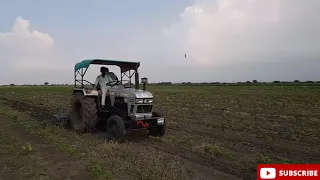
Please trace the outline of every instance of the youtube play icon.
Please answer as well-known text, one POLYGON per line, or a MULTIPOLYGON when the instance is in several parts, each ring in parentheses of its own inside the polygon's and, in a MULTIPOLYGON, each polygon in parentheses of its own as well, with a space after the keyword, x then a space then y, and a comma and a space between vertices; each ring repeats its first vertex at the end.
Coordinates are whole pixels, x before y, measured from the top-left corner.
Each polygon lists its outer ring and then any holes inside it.
POLYGON ((276 175, 276 169, 274 168, 261 168, 260 171, 260 178, 263 179, 275 179, 276 175))

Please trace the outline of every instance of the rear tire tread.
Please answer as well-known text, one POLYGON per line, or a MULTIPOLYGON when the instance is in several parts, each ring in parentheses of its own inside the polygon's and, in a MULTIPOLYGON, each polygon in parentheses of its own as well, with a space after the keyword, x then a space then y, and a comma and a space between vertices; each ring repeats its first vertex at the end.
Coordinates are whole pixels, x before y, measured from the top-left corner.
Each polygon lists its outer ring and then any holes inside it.
POLYGON ((97 116, 97 112, 96 103, 94 97, 92 97, 84 96, 82 92, 76 92, 73 97, 72 100, 72 104, 71 121, 73 126, 76 131, 81 133, 90 132, 94 129, 98 119, 97 116), (76 108, 76 103, 81 103, 82 109, 82 119, 79 119, 80 115, 76 113, 78 112, 76 108), (78 124, 76 123, 81 122, 78 124))

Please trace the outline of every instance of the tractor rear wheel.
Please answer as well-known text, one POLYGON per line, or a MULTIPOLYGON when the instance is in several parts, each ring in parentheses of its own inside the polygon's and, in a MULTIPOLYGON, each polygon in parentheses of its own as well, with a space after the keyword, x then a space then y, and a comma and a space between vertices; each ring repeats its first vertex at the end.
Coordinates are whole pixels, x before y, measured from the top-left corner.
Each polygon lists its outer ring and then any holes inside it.
POLYGON ((73 126, 76 131, 81 133, 90 132, 95 129, 95 126, 98 120, 97 115, 98 110, 97 109, 97 105, 94 97, 92 97, 84 96, 82 92, 76 92, 73 96, 71 104, 71 111, 72 109, 71 116, 71 121, 73 126))
MULTIPOLYGON (((164 135, 166 130, 166 122, 164 119, 164 123, 165 124, 159 125, 156 127, 149 128, 149 133, 151 136, 160 137, 164 135)), ((157 112, 152 112, 152 116, 155 117, 163 117, 163 115, 161 113, 157 112)))

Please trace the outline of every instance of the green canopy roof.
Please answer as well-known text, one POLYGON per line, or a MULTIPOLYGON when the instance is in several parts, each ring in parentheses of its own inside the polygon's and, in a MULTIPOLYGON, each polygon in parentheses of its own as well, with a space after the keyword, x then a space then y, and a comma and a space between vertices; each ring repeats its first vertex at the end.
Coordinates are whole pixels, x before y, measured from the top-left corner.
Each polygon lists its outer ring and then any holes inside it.
POLYGON ((77 70, 84 68, 88 68, 90 64, 108 65, 115 65, 121 68, 122 72, 125 72, 129 70, 137 70, 140 65, 140 63, 138 62, 134 62, 120 61, 112 60, 94 59, 87 59, 89 60, 84 60, 80 62, 75 65, 75 71, 79 71, 77 70))

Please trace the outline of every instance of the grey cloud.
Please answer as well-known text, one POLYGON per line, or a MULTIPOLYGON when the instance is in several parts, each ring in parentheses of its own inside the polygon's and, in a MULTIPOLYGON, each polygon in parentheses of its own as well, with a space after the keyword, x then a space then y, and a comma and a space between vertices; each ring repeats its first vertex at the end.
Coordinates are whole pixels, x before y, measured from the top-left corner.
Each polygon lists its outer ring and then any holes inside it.
MULTIPOLYGON (((122 32, 115 36, 106 32, 96 33, 77 40, 79 51, 71 50, 71 46, 64 46, 64 51, 57 49, 63 45, 56 44, 52 45, 43 39, 29 35, 28 46, 22 46, 25 42, 25 37, 15 35, 12 40, 3 38, 4 34, 0 34, 0 63, 8 63, 8 70, 0 72, 1 78, 1 83, 8 83, 12 81, 18 81, 15 74, 23 69, 24 77, 18 82, 43 83, 42 81, 58 82, 62 80, 71 83, 73 78, 72 68, 74 63, 84 58, 89 58, 93 57, 141 61, 141 75, 149 77, 150 81, 171 81, 175 82, 182 81, 244 81, 256 79, 263 81, 269 81, 278 80, 291 81, 295 79, 304 80, 320 80, 320 73, 317 68, 320 64, 320 25, 318 8, 320 4, 319 0, 243 0, 239 1, 227 0, 208 1, 200 1, 193 6, 187 7, 181 12, 180 21, 167 25, 157 31, 153 27, 149 29, 146 25, 141 32, 133 27, 134 31, 122 32), (49 66, 45 63, 31 67, 27 64, 35 64, 43 59, 47 59, 47 62, 54 62, 49 66), (35 53, 42 47, 42 53, 35 53), (34 74, 37 68, 42 69, 34 74), (183 58, 186 52, 188 58, 183 58), (59 70, 58 74, 53 72, 59 70)), ((93 71, 88 75, 88 79, 94 79, 98 71, 93 71)), ((43 36, 49 39, 50 35, 43 36)))

